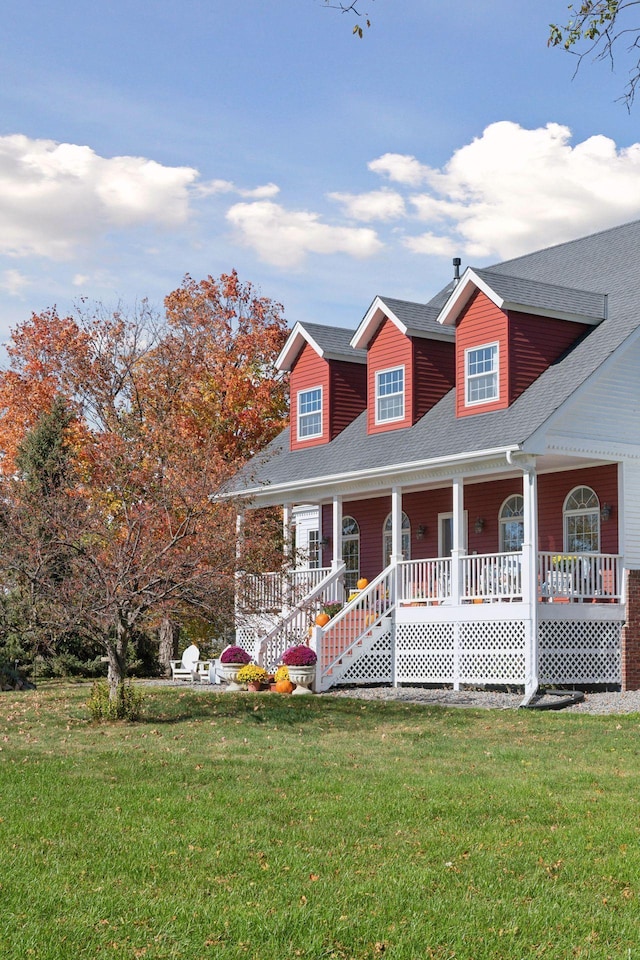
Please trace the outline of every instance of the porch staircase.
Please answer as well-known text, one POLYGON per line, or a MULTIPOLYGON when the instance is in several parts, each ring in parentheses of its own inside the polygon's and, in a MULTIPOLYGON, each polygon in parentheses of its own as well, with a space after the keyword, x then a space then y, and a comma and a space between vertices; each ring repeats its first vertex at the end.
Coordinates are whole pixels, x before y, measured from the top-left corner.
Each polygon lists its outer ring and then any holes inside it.
POLYGON ((340 683, 354 683, 389 682, 390 664, 383 664, 383 670, 361 670, 363 662, 372 660, 376 662, 380 660, 378 649, 391 634, 393 618, 389 613, 355 639, 349 647, 323 670, 317 685, 319 690, 323 692, 340 683), (375 676, 376 671, 385 675, 375 676))
POLYGON ((336 616, 323 628, 316 627, 312 632, 312 642, 318 655, 318 667, 316 677, 316 689, 324 691, 339 683, 351 683, 392 682, 391 657, 391 637, 394 617, 396 584, 396 568, 391 564, 364 589, 354 596, 336 616))

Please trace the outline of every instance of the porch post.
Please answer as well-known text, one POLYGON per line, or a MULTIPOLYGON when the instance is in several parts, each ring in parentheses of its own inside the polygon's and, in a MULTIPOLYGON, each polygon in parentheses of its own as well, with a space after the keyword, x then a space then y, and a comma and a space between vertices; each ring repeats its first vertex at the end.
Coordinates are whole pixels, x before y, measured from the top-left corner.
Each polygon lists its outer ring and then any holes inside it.
POLYGON ((522 550, 522 578, 523 600, 528 608, 528 615, 525 627, 526 649, 525 674, 525 696, 528 698, 534 695, 538 687, 538 608, 537 604, 538 588, 538 522, 537 477, 534 459, 523 465, 524 535, 522 550))
POLYGON ((392 564, 396 564, 402 561, 403 557, 402 550, 402 486, 393 486, 391 494, 392 506, 392 548, 390 560, 392 564))
MULTIPOLYGON (((452 482, 453 516, 451 568, 451 601, 454 607, 460 606, 463 589, 461 560, 465 552, 464 543, 464 482, 462 476, 454 476, 452 482)), ((460 621, 455 617, 454 622, 454 649, 453 682, 454 690, 460 690, 460 621)))
POLYGON ((241 617, 241 592, 243 580, 243 576, 240 567, 243 549, 245 525, 245 516, 244 511, 239 511, 236 516, 236 526, 235 531, 236 535, 235 546, 235 578, 234 601, 234 622, 236 643, 241 646, 241 627, 240 623, 241 617))
POLYGON ((288 502, 283 505, 283 549, 285 560, 288 564, 291 559, 293 551, 292 540, 292 504, 288 502))
POLYGON ((342 498, 339 496, 333 496, 333 503, 332 526, 332 568, 336 569, 342 558, 342 524, 343 520, 342 505, 342 498))

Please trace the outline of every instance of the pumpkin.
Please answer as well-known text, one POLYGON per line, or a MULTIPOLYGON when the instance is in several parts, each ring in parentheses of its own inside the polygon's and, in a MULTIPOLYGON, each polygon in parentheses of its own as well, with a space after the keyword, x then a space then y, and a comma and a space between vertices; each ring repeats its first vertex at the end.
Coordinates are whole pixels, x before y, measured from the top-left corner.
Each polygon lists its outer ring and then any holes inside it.
POLYGON ((322 627, 326 626, 330 619, 330 616, 325 612, 321 612, 316 616, 315 621, 316 625, 322 627))
POLYGON ((368 582, 369 582, 366 578, 362 578, 358 580, 356 585, 358 590, 363 590, 368 586, 368 582))
POLYGON ((291 694, 294 688, 294 684, 289 680, 280 680, 275 684, 275 688, 276 692, 283 694, 291 694))

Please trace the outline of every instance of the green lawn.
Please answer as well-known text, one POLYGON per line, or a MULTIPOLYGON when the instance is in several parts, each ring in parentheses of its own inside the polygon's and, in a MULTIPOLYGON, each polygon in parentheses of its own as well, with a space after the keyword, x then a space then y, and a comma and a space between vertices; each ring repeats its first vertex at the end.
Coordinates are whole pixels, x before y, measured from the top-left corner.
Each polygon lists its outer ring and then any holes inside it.
POLYGON ((88 687, 54 684, 26 694, 0 694, 0 957, 4 960, 71 958, 186 958, 274 958, 408 958, 640 958, 640 715, 598 717, 552 713, 464 710, 327 698, 233 695, 165 688, 148 694, 142 723, 91 726, 85 706, 88 687))

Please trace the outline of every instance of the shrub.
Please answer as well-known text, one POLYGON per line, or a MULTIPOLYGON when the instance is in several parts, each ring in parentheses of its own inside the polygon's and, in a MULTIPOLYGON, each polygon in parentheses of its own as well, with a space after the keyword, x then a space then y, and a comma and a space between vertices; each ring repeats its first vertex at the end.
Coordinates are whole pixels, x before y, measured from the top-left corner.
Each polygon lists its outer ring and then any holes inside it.
POLYGON ((317 660, 317 655, 311 648, 303 644, 289 647, 284 653, 282 659, 284 664, 288 666, 311 666, 315 664, 317 660))
POLYGON ((118 695, 113 701, 109 697, 109 685, 103 681, 95 681, 92 687, 92 692, 87 704, 92 720, 98 723, 106 721, 125 720, 136 721, 140 716, 144 699, 141 693, 130 684, 121 683, 118 688, 118 695))
POLYGON ((225 664, 236 663, 249 664, 251 657, 242 647, 236 646, 231 646, 222 651, 220 658, 220 662, 225 664))

